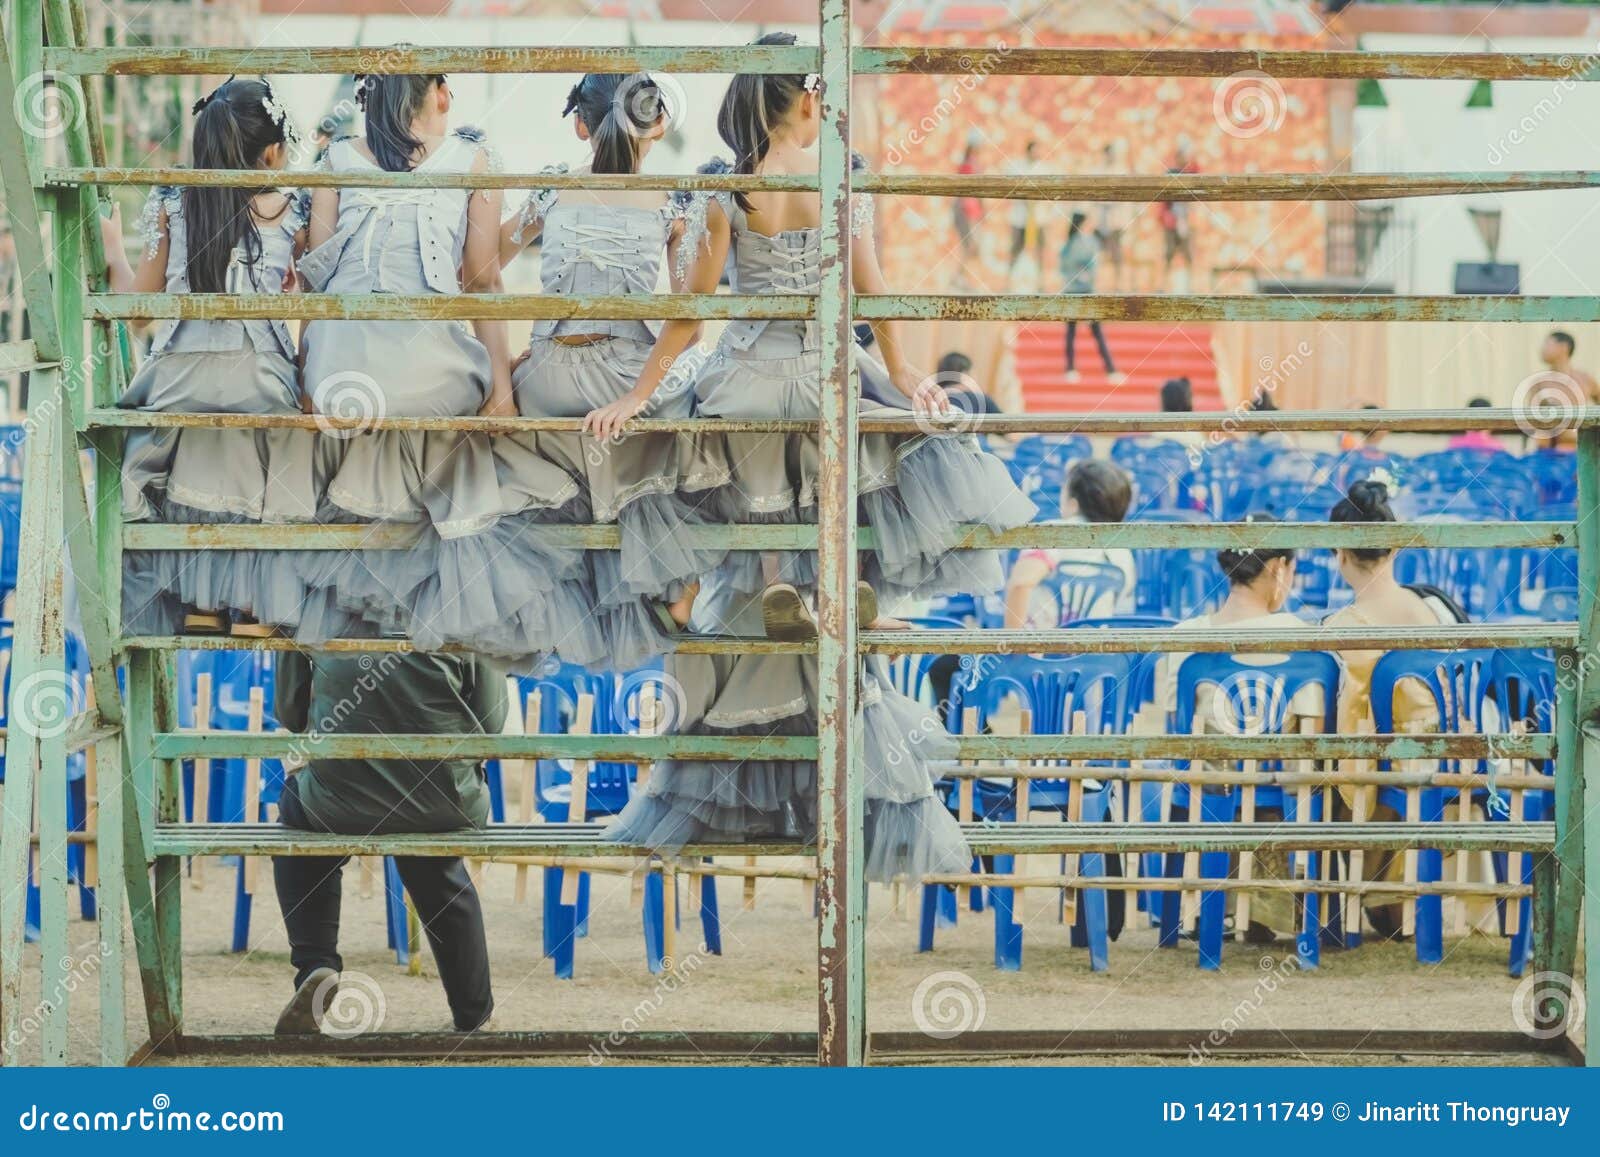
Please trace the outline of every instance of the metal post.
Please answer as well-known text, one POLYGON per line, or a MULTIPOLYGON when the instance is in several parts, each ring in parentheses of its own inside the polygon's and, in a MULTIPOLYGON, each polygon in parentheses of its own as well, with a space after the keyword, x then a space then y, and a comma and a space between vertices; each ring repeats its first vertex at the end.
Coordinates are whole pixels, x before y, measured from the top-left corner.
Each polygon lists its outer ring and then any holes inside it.
POLYGON ((821 11, 822 109, 819 161, 822 261, 817 314, 821 340, 821 451, 819 493, 819 670, 818 739, 819 1063, 834 1066, 862 1064, 865 1050, 865 1010, 862 768, 852 756, 857 747, 856 550, 857 401, 851 371, 849 124, 849 0, 824 0, 821 11))
MULTIPOLYGON (((1586 737, 1570 759, 1571 782, 1558 786, 1558 825, 1565 821, 1566 831, 1558 830, 1558 849, 1563 849, 1555 959, 1566 965, 1569 977, 1574 970, 1576 930, 1586 897, 1586 880, 1600 879, 1600 834, 1594 827, 1600 802, 1600 747, 1586 737), (1574 814, 1570 800, 1582 803, 1574 814)), ((1600 640, 1600 608, 1593 585, 1600 566, 1600 533, 1593 521, 1600 506, 1600 428, 1586 427, 1580 430, 1577 465, 1578 481, 1580 607, 1578 615, 1579 637, 1572 674, 1576 679, 1572 724, 1558 732, 1562 738, 1575 737, 1600 713, 1600 679, 1585 672, 1600 640)), ((1600 1065, 1600 1011, 1600 968, 1585 969, 1586 1059, 1590 1066, 1600 1065)), ((1600 960, 1600 919, 1591 912, 1583 919, 1586 959, 1600 960)))

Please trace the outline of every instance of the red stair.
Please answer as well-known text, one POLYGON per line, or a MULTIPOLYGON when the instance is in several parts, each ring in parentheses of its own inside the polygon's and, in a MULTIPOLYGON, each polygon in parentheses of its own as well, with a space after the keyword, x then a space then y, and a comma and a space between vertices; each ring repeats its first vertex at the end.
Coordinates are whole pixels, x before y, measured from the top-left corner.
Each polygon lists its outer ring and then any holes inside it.
POLYGON ((1064 372, 1064 323, 1033 322, 1019 325, 1014 361, 1028 412, 1148 412, 1157 410, 1160 385, 1168 379, 1187 376, 1193 385, 1195 410, 1221 410, 1223 406, 1211 351, 1210 326, 1200 323, 1104 322, 1104 330, 1115 366, 1126 378, 1118 384, 1109 382, 1087 323, 1079 323, 1076 336, 1076 362, 1080 380, 1069 383, 1064 372))

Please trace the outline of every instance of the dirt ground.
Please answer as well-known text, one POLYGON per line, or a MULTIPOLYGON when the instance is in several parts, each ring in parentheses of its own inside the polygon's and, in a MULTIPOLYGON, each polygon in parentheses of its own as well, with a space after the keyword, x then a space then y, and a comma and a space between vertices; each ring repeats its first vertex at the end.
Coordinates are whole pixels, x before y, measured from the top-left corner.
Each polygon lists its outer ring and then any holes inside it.
MULTIPOLYGON (((1150 928, 1131 928, 1111 947, 1109 972, 1092 974, 1085 951, 1069 947, 1068 929, 1055 920, 1053 893, 1030 893, 1022 972, 999 972, 993 967, 991 917, 963 909, 958 928, 940 930, 934 953, 917 954, 914 896, 896 908, 890 889, 872 887, 868 917, 869 1026, 873 1031, 940 1031, 963 1025, 988 1029, 1243 1028, 1261 1030, 1319 1027, 1397 1029, 1512 1030, 1519 983, 1506 974, 1506 942, 1481 935, 1449 940, 1444 964, 1419 966, 1411 944, 1368 943, 1356 952, 1325 951, 1319 971, 1302 973, 1290 961, 1293 946, 1229 944, 1221 973, 1200 972, 1193 944, 1160 951, 1150 928)), ((530 869, 527 901, 515 902, 515 867, 485 864, 481 880, 494 973, 496 1030, 678 1031, 683 1030, 810 1031, 815 1029, 815 933, 809 884, 796 880, 760 880, 753 911, 741 904, 741 880, 719 880, 724 942, 720 958, 705 954, 686 882, 675 970, 657 977, 646 970, 640 918, 626 877, 594 876, 590 935, 577 944, 575 980, 559 981, 540 953, 540 871, 530 869)), ((213 860, 203 889, 188 888, 183 899, 185 1025, 190 1034, 268 1033, 292 983, 287 948, 266 861, 259 866, 249 952, 229 953, 236 868, 213 860)), ((347 981, 356 973, 374 1029, 443 1031, 449 1014, 426 947, 420 975, 409 975, 386 947, 380 877, 364 896, 360 871, 346 870, 342 944, 347 981)), ((96 994, 91 980, 72 993, 72 1062, 95 1063, 96 994)), ((1183 1058, 1034 1057, 1029 1064, 1186 1063, 1183 1058)), ((129 946, 129 1041, 144 1041, 143 1010, 129 946)), ((1319 1057, 1287 1058, 1292 1063, 1439 1063, 1439 1057, 1319 1057)), ((75 921, 72 935, 80 960, 94 956, 94 925, 75 921)), ((32 1009, 39 1001, 38 947, 30 945, 26 1000, 32 1009)), ((1465 1058, 1451 1063, 1546 1063, 1527 1057, 1465 1058)), ((205 1058, 204 1063, 259 1063, 260 1057, 205 1058)), ((23 1060, 38 1056, 36 1038, 22 1043, 23 1060)))

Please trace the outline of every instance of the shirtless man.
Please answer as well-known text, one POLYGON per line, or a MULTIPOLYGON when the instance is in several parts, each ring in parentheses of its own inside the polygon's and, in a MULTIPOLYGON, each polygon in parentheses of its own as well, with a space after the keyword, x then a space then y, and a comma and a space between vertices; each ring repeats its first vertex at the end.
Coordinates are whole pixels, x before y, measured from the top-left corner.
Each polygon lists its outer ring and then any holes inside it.
MULTIPOLYGON (((1591 374, 1572 365, 1572 358, 1575 351, 1575 338, 1563 331, 1552 331, 1543 341, 1540 351, 1540 358, 1548 374, 1563 376, 1572 380, 1582 391, 1582 396, 1572 398, 1573 405, 1600 404, 1600 385, 1591 374)), ((1577 442, 1576 430, 1564 428, 1553 439, 1541 438, 1536 441, 1543 446, 1575 446, 1577 442)))

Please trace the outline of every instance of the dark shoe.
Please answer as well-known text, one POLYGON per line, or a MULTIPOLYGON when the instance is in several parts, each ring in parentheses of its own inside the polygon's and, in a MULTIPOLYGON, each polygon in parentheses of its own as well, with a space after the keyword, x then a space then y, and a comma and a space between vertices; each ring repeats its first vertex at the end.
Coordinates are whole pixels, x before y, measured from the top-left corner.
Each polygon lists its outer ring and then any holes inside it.
POLYGON ((789 583, 776 583, 766 588, 762 596, 763 618, 766 636, 770 639, 791 642, 809 642, 818 639, 818 629, 814 615, 796 588, 789 583))
POLYGON ((297 988, 292 998, 281 1012, 274 1029, 275 1035, 318 1035, 322 1030, 322 1021, 325 1011, 338 991, 339 974, 330 968, 322 967, 313 970, 297 988))

